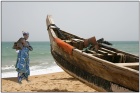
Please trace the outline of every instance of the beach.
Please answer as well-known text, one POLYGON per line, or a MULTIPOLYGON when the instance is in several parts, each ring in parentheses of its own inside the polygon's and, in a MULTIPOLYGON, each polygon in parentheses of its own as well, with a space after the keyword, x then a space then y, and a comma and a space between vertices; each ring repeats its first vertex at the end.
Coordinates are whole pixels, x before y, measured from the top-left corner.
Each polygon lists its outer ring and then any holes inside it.
POLYGON ((56 72, 58 73, 54 73, 38 75, 30 76, 29 78, 29 82, 28 82, 25 80, 22 81, 22 84, 17 83, 17 79, 16 77, 6 78, 2 78, 2 92, 96 92, 96 90, 95 90, 81 82, 75 78, 64 72, 56 72))

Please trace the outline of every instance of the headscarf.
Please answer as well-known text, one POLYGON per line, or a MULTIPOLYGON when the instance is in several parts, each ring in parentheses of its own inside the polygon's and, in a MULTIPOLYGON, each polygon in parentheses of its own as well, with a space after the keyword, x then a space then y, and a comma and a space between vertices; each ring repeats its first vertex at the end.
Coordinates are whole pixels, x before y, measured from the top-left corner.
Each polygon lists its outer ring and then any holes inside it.
POLYGON ((22 30, 23 35, 29 35, 29 32, 23 32, 22 30))

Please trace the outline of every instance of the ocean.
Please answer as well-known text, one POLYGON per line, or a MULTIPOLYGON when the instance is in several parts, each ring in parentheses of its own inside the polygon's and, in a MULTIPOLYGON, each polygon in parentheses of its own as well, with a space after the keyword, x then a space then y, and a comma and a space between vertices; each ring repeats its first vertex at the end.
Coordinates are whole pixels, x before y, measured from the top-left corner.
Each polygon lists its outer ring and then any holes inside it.
MULTIPOLYGON (((50 43, 48 42, 30 42, 31 46, 33 47, 33 51, 31 51, 29 52, 30 60, 30 68, 31 74, 30 72, 31 77, 33 75, 46 74, 55 72, 59 72, 63 71, 55 62, 51 54, 50 49, 50 43)), ((14 42, 3 42, 1 43, 2 51, 2 64, 1 62, 2 66, 2 78, 11 77, 17 77, 17 73, 15 67, 17 56, 17 54, 15 50, 13 49, 12 48, 14 42)), ((114 45, 111 47, 115 47, 116 48, 124 51, 130 53, 137 55, 139 55, 139 41, 112 41, 110 42, 114 45)))

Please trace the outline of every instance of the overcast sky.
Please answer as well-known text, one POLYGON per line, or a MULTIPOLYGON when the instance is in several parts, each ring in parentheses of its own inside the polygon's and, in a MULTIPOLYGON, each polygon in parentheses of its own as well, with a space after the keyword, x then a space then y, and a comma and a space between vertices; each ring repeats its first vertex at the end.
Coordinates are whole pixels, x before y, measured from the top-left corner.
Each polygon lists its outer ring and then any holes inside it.
POLYGON ((97 39, 103 38, 108 41, 138 41, 139 37, 139 2, 2 2, 2 41, 17 41, 21 36, 22 38, 22 30, 23 30, 30 33, 30 36, 29 41, 49 41, 49 38, 46 25, 46 16, 50 14, 51 16, 52 14, 55 24, 61 29, 84 38, 89 38, 95 35, 97 39))

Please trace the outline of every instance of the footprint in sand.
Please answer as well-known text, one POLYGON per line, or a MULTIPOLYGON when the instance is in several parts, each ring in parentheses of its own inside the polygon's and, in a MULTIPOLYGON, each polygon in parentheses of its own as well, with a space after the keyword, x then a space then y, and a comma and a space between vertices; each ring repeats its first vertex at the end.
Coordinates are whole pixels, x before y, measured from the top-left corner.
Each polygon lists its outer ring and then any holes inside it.
POLYGON ((48 83, 48 81, 44 81, 43 83, 48 83))
POLYGON ((74 84, 77 85, 81 85, 79 84, 74 84))

